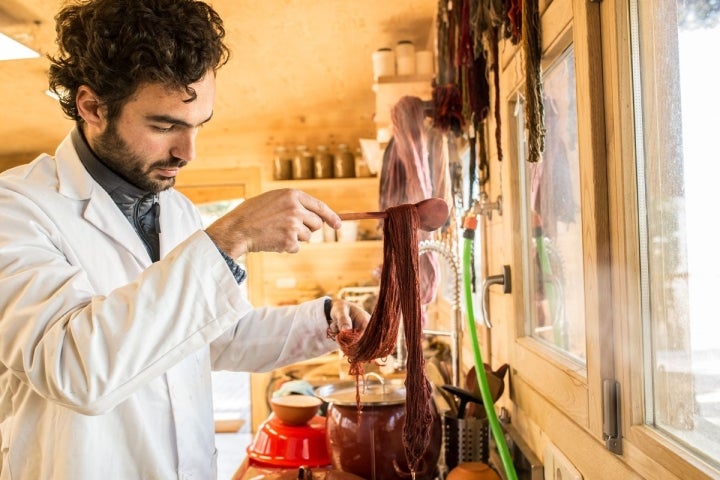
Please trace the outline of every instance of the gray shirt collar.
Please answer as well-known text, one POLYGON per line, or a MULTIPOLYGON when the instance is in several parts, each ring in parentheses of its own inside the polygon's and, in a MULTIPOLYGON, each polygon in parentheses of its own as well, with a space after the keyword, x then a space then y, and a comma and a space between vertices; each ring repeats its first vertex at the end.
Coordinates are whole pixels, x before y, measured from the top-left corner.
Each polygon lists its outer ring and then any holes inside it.
POLYGON ((125 204, 133 204, 145 196, 149 193, 135 186, 124 179, 112 170, 95 155, 90 148, 79 126, 76 126, 71 133, 72 142, 77 152, 81 162, 89 173, 108 193, 118 205, 125 204))

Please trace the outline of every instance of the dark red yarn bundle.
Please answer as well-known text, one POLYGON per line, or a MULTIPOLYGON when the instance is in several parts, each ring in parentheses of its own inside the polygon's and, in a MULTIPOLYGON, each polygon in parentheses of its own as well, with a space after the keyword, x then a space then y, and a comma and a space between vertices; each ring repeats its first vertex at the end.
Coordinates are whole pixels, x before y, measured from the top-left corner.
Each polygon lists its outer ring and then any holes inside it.
POLYGON ((420 299, 417 232, 420 224, 416 207, 410 204, 387 208, 387 217, 383 224, 384 234, 384 254, 380 290, 377 303, 365 332, 361 337, 356 331, 343 331, 334 336, 350 363, 350 372, 359 379, 364 373, 363 364, 384 358, 391 354, 395 347, 401 319, 404 323, 404 331, 407 348, 406 403, 406 412, 403 437, 407 463, 411 471, 415 472, 422 457, 428 447, 432 422, 431 395, 431 385, 425 375, 425 364, 422 347, 422 320, 420 299))

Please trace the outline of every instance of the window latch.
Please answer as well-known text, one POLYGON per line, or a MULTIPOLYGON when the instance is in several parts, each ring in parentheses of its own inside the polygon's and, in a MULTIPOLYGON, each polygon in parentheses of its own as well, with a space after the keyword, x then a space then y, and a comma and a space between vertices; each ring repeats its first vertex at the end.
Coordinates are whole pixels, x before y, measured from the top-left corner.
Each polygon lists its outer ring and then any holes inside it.
POLYGON ((620 398, 619 383, 612 379, 605 379, 603 382, 603 440, 605 441, 606 447, 610 452, 620 455, 622 454, 622 442, 620 412, 620 398))

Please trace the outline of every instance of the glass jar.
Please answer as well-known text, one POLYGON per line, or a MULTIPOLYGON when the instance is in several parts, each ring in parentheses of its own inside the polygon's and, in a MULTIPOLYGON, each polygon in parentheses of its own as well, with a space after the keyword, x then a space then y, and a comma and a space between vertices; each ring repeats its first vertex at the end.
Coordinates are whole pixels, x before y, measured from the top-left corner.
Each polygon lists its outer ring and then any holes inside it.
POLYGON ((289 154, 285 146, 277 146, 275 149, 273 163, 273 178, 276 180, 287 180, 292 178, 293 174, 292 158, 289 154))
POLYGON ((325 145, 317 145, 314 163, 314 178, 332 178, 334 175, 333 155, 325 145))
POLYGON ((355 154, 355 163, 354 161, 355 175, 357 177, 371 177, 369 167, 363 155, 361 148, 357 148, 355 154))
POLYGON ((337 150, 334 161, 334 178, 347 178, 355 176, 355 162, 354 153, 350 151, 346 144, 338 144, 337 150))
POLYGON ((296 148, 296 153, 293 159, 292 170, 293 179, 308 179, 313 178, 314 160, 313 156, 306 145, 298 145, 296 148))

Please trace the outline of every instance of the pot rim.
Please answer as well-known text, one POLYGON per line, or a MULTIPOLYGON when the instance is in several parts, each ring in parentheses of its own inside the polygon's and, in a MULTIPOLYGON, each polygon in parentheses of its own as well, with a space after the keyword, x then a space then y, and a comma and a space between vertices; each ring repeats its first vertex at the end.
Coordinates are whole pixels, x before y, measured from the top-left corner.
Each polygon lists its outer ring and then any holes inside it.
MULTIPOLYGON (((360 405, 370 407, 374 406, 395 405, 404 404, 406 400, 406 388, 402 379, 393 379, 387 380, 372 371, 366 375, 360 385, 360 405), (379 381, 376 383, 369 383, 369 377, 374 377, 379 381)), ((357 383, 353 380, 344 380, 315 388, 315 394, 329 404, 340 406, 357 406, 357 383)))

